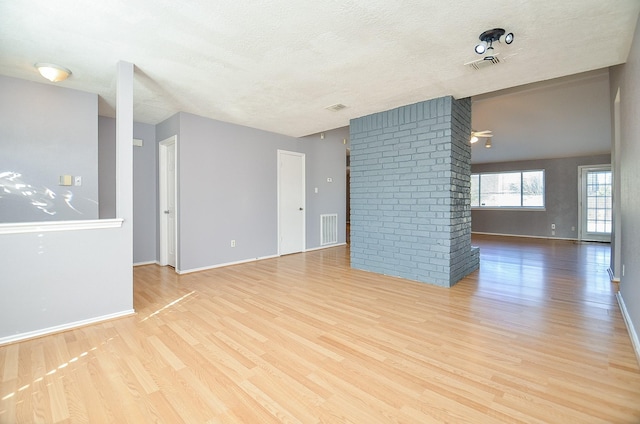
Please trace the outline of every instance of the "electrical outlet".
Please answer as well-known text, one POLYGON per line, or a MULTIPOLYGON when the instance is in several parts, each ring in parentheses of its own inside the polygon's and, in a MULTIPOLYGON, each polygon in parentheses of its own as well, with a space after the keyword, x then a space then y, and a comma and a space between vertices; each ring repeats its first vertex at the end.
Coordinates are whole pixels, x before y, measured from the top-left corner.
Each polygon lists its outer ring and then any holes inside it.
POLYGON ((82 177, 80 176, 75 176, 74 179, 74 185, 77 186, 81 186, 82 184, 82 177))
POLYGON ((556 224, 554 223, 551 224, 551 229, 554 230, 556 229, 556 224))
POLYGON ((236 247, 236 240, 231 240, 231 247, 234 248, 236 247))

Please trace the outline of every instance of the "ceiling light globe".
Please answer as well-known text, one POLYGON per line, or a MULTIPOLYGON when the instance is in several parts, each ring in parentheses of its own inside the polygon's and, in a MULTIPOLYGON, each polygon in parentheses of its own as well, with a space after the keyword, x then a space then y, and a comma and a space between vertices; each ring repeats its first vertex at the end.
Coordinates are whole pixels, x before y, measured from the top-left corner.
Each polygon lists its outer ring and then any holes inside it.
POLYGON ((52 82, 58 82, 62 81, 66 79, 71 75, 71 71, 68 69, 57 65, 46 63, 36 63, 35 66, 43 77, 52 82))

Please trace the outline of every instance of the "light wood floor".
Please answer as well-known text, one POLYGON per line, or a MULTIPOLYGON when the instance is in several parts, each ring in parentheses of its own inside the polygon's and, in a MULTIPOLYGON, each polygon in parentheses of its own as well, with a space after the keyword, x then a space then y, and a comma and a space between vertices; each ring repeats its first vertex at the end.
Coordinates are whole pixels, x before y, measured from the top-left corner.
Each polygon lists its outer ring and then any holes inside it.
POLYGON ((151 265, 135 268, 135 307, 137 315, 24 342, 0 347, 0 422, 181 423, 457 423, 640 423, 640 371, 615 298, 615 287, 608 281, 609 245, 533 240, 475 236, 473 244, 481 246, 481 268, 450 290, 349 269, 348 248, 340 247, 180 276, 170 269, 151 265))

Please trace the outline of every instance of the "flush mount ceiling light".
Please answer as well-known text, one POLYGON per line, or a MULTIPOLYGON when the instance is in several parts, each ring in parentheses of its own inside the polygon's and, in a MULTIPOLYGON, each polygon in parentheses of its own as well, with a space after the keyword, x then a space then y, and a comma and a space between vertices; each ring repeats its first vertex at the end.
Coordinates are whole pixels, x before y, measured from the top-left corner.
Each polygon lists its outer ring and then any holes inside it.
POLYGON ((475 46, 475 52, 478 54, 486 54, 485 60, 492 60, 496 53, 492 43, 497 42, 503 42, 506 44, 511 44, 514 39, 514 33, 507 33, 503 28, 495 28, 483 32, 479 37, 481 42, 475 46))
POLYGON ((72 72, 68 69, 58 65, 47 63, 36 63, 35 66, 43 77, 52 82, 58 82, 62 81, 66 79, 70 76, 72 72))

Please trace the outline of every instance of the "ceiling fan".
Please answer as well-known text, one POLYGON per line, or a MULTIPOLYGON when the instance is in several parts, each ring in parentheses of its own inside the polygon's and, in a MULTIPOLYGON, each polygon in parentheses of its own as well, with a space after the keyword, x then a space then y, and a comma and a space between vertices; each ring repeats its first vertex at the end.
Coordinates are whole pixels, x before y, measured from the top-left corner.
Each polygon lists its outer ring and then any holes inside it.
POLYGON ((492 132, 491 130, 487 130, 479 131, 472 130, 470 137, 470 142, 471 144, 476 143, 479 139, 480 138, 488 138, 492 137, 492 132))

